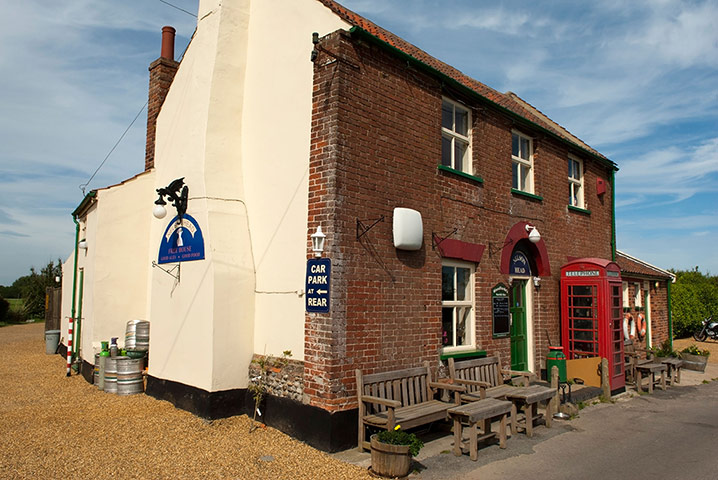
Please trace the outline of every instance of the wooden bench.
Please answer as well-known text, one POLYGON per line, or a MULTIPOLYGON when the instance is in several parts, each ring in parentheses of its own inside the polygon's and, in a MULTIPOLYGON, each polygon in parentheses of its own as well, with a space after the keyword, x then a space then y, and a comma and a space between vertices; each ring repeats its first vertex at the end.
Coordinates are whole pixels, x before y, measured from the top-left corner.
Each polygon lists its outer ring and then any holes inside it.
POLYGON ((626 381, 635 385, 637 381, 637 375, 636 366, 647 363, 651 363, 651 355, 649 350, 637 348, 632 340, 626 340, 624 343, 624 354, 625 360, 624 365, 626 381))
POLYGON ((504 383, 515 378, 524 386, 528 386, 531 380, 536 377, 532 372, 515 371, 501 368, 499 355, 483 358, 454 362, 454 358, 449 358, 450 378, 454 384, 466 387, 466 391, 460 395, 461 402, 470 402, 486 398, 504 399, 508 393, 516 389, 515 385, 504 383))
POLYGON ((468 448, 471 460, 476 461, 478 457, 478 444, 480 440, 496 437, 496 432, 491 431, 491 422, 495 417, 500 417, 499 440, 500 449, 506 448, 506 436, 507 418, 512 408, 511 402, 489 398, 450 408, 447 412, 453 421, 454 443, 453 454, 459 456, 467 449, 463 439, 464 433, 468 432, 468 448), (479 436, 478 425, 482 421, 482 434, 479 436), (467 427, 463 428, 463 423, 467 423, 467 427))
POLYGON ((360 452, 371 447, 365 436, 365 428, 369 426, 392 431, 398 423, 404 430, 447 418, 447 410, 453 406, 460 404, 460 394, 465 388, 453 384, 433 382, 428 362, 424 366, 400 370, 364 375, 360 369, 356 370, 359 417, 358 447, 360 452), (444 402, 433 398, 438 388, 454 392, 455 403, 444 402))

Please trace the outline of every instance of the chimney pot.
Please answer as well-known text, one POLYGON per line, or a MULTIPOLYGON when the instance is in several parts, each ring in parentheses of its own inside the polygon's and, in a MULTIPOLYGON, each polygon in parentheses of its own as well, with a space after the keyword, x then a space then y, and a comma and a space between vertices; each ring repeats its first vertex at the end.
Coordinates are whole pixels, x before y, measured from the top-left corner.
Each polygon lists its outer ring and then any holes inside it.
POLYGON ((174 43, 176 30, 170 26, 165 26, 162 30, 162 45, 160 58, 151 63, 149 69, 149 85, 147 115, 147 131, 145 157, 145 170, 151 170, 154 166, 155 140, 157 118, 163 103, 167 95, 173 79, 176 73, 179 63, 174 60, 174 43))
POLYGON ((174 53, 175 35, 176 31, 174 27, 168 26, 164 26, 162 29, 162 36, 161 57, 167 59, 174 61, 174 53))

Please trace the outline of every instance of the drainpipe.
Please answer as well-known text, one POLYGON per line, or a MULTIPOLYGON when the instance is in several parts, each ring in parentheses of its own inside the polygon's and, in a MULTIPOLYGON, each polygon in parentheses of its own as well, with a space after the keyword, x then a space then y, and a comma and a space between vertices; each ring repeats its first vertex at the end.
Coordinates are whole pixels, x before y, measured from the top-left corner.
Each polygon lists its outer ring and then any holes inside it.
POLYGON ((671 290, 671 281, 670 279, 666 281, 667 293, 667 299, 668 321, 668 336, 670 343, 670 347, 673 351, 673 338, 672 317, 672 313, 671 290))
POLYGON ((612 261, 616 262, 616 238, 615 203, 615 170, 611 170, 611 206, 612 210, 611 229, 611 241, 612 257, 612 261))
MULTIPOLYGON (((649 311, 652 315, 652 311, 648 303, 649 297, 648 289, 645 289, 643 299, 644 309, 645 313, 646 329, 646 348, 652 348, 652 339, 651 316, 649 315, 649 311)), ((649 288, 650 290, 650 283, 649 288)))
POLYGON ((68 366, 67 377, 71 374, 71 369, 70 365, 71 361, 79 351, 80 333, 81 322, 80 318, 76 318, 77 290, 78 259, 79 253, 79 245, 80 225, 78 221, 78 216, 86 210, 96 196, 96 192, 94 190, 86 194, 79 206, 71 214, 76 227, 74 258, 72 303, 71 308, 71 326, 76 320, 77 324, 73 330, 76 334, 73 333, 72 338, 68 338, 68 343, 74 346, 72 349, 68 348, 68 366), (77 337, 77 346, 73 340, 77 337))
MULTIPOLYGON (((76 226, 74 257, 73 278, 71 314, 71 318, 70 322, 74 323, 76 308, 76 296, 77 274, 78 265, 79 243, 80 225, 75 214, 73 216, 73 220, 76 226)), ((73 349, 74 343, 73 338, 70 338, 70 332, 74 332, 74 328, 68 331, 68 366, 66 375, 71 377, 71 365, 73 354, 73 349)))
POLYGON ((81 373, 81 338, 82 316, 83 295, 84 289, 84 270, 79 271, 79 297, 77 300, 77 317, 75 323, 75 341, 73 342, 75 354, 75 361, 78 365, 78 373, 81 373))

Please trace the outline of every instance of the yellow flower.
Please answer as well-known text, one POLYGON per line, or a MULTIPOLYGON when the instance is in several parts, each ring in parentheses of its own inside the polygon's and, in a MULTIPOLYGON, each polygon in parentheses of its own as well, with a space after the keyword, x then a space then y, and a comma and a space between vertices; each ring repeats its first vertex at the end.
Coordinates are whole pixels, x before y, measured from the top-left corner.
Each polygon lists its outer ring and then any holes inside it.
POLYGON ((401 427, 398 423, 394 428, 394 430, 399 430, 401 427))

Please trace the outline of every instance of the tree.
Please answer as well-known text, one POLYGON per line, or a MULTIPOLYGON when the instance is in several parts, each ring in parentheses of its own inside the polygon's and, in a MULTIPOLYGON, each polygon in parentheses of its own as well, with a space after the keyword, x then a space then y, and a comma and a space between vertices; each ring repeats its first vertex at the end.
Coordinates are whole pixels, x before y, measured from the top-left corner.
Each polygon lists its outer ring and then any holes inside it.
POLYGON ((690 336, 700 325, 701 320, 711 315, 718 316, 718 277, 705 275, 696 270, 672 272, 676 274, 676 283, 672 286, 671 293, 674 337, 681 338, 690 336))
POLYGON ((18 288, 11 286, 0 286, 0 296, 1 296, 7 299, 8 298, 20 298, 20 292, 18 288))
POLYGON ((39 274, 32 266, 30 275, 24 276, 19 278, 13 283, 12 287, 17 289, 24 302, 24 313, 30 318, 35 318, 43 316, 45 307, 45 303, 46 287, 52 287, 59 286, 55 279, 62 276, 62 261, 58 259, 57 264, 51 262, 41 269, 39 274))

